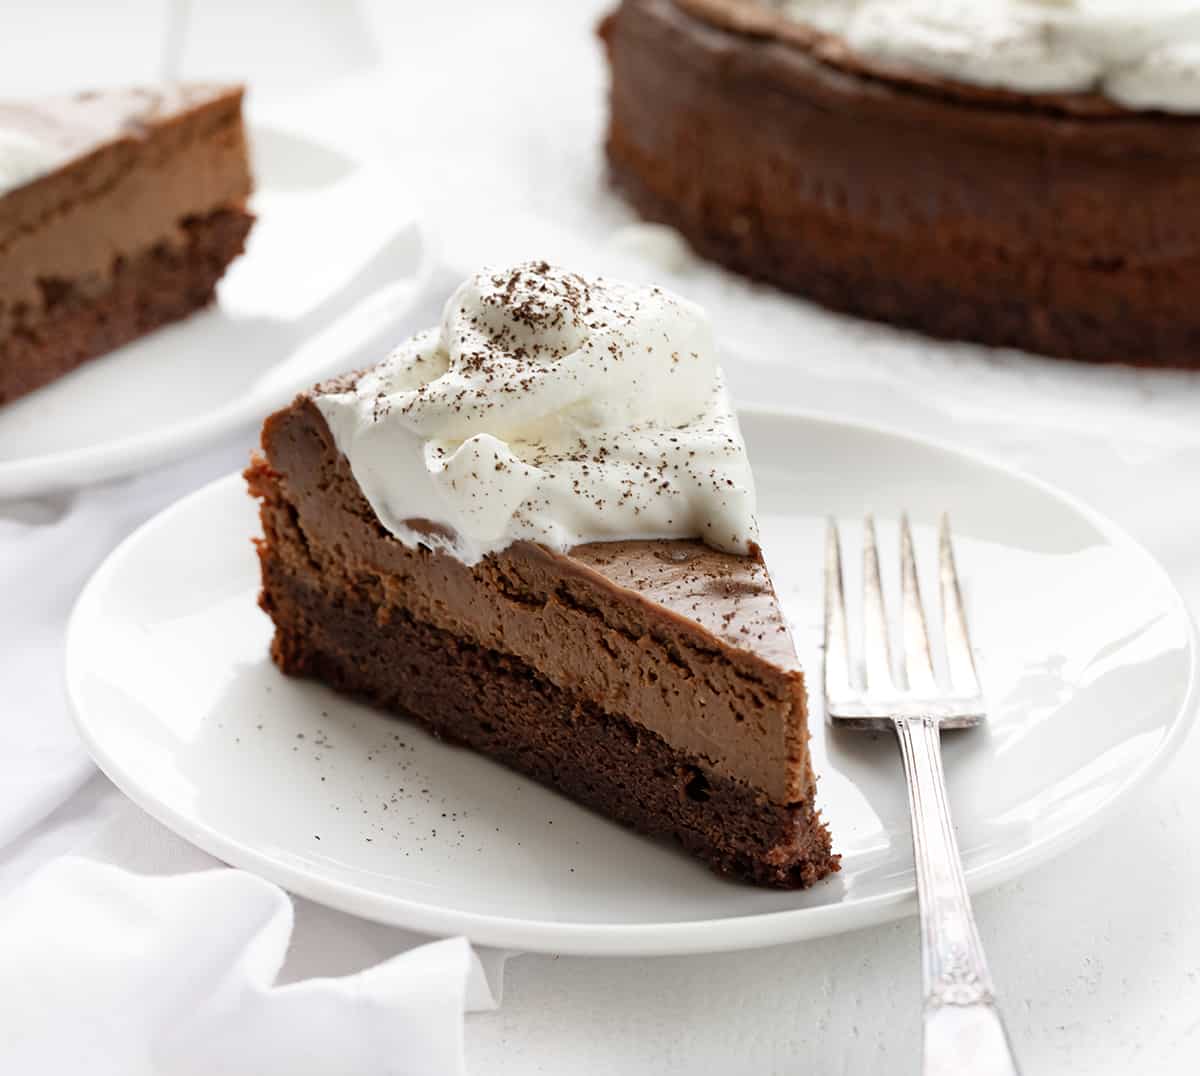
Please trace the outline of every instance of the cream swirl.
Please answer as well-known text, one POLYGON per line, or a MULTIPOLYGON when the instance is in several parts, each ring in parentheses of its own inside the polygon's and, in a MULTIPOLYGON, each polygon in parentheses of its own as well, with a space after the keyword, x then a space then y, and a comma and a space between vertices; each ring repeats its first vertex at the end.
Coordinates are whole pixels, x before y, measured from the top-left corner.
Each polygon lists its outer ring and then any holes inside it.
POLYGON ((414 336, 357 381, 352 391, 316 395, 317 404, 383 526, 406 544, 422 543, 447 550, 469 563, 521 539, 564 550, 582 542, 638 538, 694 537, 723 550, 746 552, 757 538, 754 486, 744 446, 716 359, 710 323, 698 306, 661 290, 582 276, 538 262, 503 270, 482 270, 458 288, 445 307, 441 327, 414 336))
POLYGON ((839 36, 858 54, 973 84, 1001 87, 1028 93, 1095 91, 1129 107, 1190 113, 1200 111, 1200 7, 1191 0, 1144 0, 1134 5, 1125 0, 769 0, 791 18, 839 36))

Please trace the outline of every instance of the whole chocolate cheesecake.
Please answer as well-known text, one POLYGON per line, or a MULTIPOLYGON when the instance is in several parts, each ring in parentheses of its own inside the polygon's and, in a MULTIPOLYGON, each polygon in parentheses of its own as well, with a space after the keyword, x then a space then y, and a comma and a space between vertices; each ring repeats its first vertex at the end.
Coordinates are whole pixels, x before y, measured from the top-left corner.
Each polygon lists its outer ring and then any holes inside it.
POLYGON ((656 288, 635 288, 534 263, 477 274, 450 297, 440 329, 420 334, 372 369, 319 386, 265 421, 261 453, 246 475, 261 504, 262 607, 274 621, 273 659, 284 673, 317 679, 487 755, 640 832, 673 840, 723 874, 771 887, 805 887, 838 867, 816 805, 803 673, 757 541, 752 474, 715 359, 710 327, 699 309, 656 288))
POLYGON ((702 255, 836 309, 945 337, 1099 362, 1200 368, 1200 85, 1200 9, 1172 0, 1124 8, 1107 0, 974 4, 926 0, 624 0, 600 28, 611 66, 611 115, 606 148, 614 180, 644 217, 676 227, 702 255))
POLYGON ((242 89, 236 86, 188 84, 149 88, 108 90, 29 102, 0 102, 0 406, 34 390, 88 361, 211 302, 217 282, 242 249, 253 219, 246 207, 252 183, 241 109, 242 89))

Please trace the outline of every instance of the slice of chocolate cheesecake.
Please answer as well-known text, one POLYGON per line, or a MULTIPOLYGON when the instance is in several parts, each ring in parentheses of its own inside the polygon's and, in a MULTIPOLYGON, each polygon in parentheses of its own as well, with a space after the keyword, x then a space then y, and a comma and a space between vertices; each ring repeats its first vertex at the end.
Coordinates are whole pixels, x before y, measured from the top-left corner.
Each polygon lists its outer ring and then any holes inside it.
POLYGON ((67 373, 80 364, 208 304, 226 267, 241 252, 253 219, 245 207, 252 183, 241 112, 242 90, 238 87, 189 84, 151 89, 110 90, 32 102, 0 102, 0 405, 9 402, 67 373))
POLYGON ((268 419, 247 481, 261 503, 262 606, 275 623, 272 657, 285 673, 312 677, 424 724, 439 736, 468 745, 644 833, 671 838, 721 872, 768 886, 810 885, 838 866, 814 803, 803 676, 782 611, 753 535, 752 496, 742 443, 706 344, 688 332, 697 310, 658 291, 629 289, 613 301, 614 285, 566 275, 542 264, 477 277, 451 298, 442 332, 420 336, 372 371, 321 386, 268 419), (614 414, 641 407, 642 416, 624 425, 608 421, 614 414), (689 421, 675 422, 670 396, 684 413, 701 403, 689 421), (625 400, 627 377, 648 404, 625 400), (646 419, 646 406, 667 416, 661 426, 646 419))

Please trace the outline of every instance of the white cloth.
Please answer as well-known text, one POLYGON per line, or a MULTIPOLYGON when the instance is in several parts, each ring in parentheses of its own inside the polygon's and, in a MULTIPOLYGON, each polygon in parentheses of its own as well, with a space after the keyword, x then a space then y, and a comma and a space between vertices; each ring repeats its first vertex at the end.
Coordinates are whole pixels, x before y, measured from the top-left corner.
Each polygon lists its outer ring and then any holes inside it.
POLYGON ((293 929, 293 905, 279 888, 245 872, 217 868, 167 877, 146 877, 84 859, 63 858, 43 869, 0 909, 0 950, 6 968, 0 983, 5 1072, 86 1072, 95 1076, 155 1076, 160 1073, 319 1076, 340 1072, 363 1074, 441 1074, 463 1071, 462 1010, 494 1004, 480 965, 464 938, 426 944, 356 974, 276 985, 293 929))

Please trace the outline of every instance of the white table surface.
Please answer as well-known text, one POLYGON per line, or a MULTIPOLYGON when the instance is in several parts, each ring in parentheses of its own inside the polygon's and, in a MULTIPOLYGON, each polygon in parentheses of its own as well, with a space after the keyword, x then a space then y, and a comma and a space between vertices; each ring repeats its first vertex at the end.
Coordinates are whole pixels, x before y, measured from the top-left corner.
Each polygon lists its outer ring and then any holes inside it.
MULTIPOLYGON (((313 126, 344 125, 371 151, 400 165, 397 197, 417 197, 448 255, 461 265, 544 253, 562 258, 605 242, 631 215, 605 188, 600 148, 606 74, 593 28, 604 1, 414 4, 203 0, 191 6, 179 66, 184 76, 239 77, 252 84, 252 110, 312 115, 313 126)), ((741 401, 775 400, 879 421, 956 441, 1058 483, 1113 516, 1161 558, 1196 613, 1200 607, 1200 377, 1091 369, 934 343, 845 321, 707 269, 691 268, 674 283, 708 304, 720 329, 760 359, 760 376, 742 375, 733 386, 741 401)), ((741 954, 641 961, 522 957, 507 964, 504 1002, 497 1012, 467 1017, 468 1062, 475 1073, 885 1073, 917 1071, 919 974, 915 920, 821 941, 741 954)), ((977 898, 978 919, 1027 1073, 1179 1074, 1196 1072, 1200 1045, 1200 739, 1193 735, 1155 784, 1129 803, 1128 814, 1036 874, 977 898)), ((10 0, 0 13, 0 94, 7 96, 153 78, 160 72, 170 19, 190 7, 140 0, 101 13, 101 5, 10 0)), ((59 812, 33 861, 66 846, 91 815, 111 810, 111 797, 97 778, 59 812)), ((339 951, 318 964, 351 967, 389 945, 384 928, 349 923, 339 951)), ((242 459, 248 432, 167 479, 181 493, 242 459)), ((113 540, 134 522, 112 517, 113 540)))

